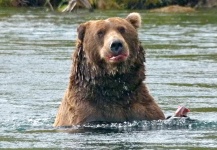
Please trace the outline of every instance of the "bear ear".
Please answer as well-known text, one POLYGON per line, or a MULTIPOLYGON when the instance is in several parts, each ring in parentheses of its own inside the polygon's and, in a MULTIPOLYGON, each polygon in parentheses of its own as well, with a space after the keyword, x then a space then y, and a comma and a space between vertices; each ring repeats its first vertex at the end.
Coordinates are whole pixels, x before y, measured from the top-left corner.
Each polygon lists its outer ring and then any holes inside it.
POLYGON ((84 41, 83 40, 85 33, 85 28, 86 30, 85 24, 80 24, 78 28, 77 27, 78 38, 80 41, 84 41))
POLYGON ((130 13, 126 18, 126 20, 132 24, 136 29, 140 27, 141 27, 141 17, 139 13, 135 13, 134 11, 134 13, 130 13))

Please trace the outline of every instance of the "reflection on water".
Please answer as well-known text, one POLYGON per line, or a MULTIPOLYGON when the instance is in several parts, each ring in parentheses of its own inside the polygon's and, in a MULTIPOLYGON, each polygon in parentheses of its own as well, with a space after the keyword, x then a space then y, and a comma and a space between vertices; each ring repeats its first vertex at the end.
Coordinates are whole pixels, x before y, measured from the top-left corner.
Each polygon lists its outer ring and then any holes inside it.
POLYGON ((125 11, 111 11, 88 13, 85 11, 69 14, 51 13, 35 9, 31 10, 23 9, 6 9, 0 8, 0 15, 0 112, 1 116, 0 127, 0 148, 55 148, 120 149, 189 149, 193 148, 202 149, 206 149, 217 148, 216 136, 217 122, 216 115, 217 109, 217 40, 217 25, 216 10, 199 12, 188 14, 161 14, 149 13, 142 11, 143 21, 143 25, 139 32, 140 38, 143 44, 147 49, 147 79, 146 81, 151 92, 167 116, 172 115, 179 105, 185 105, 191 110, 190 117, 196 121, 183 120, 155 121, 150 122, 144 121, 130 123, 112 124, 88 125, 81 127, 64 128, 56 129, 52 127, 56 112, 68 82, 71 62, 70 57, 74 47, 74 41, 76 37, 76 29, 79 24, 87 20, 104 18, 112 16, 116 16, 125 17, 129 13, 125 11))

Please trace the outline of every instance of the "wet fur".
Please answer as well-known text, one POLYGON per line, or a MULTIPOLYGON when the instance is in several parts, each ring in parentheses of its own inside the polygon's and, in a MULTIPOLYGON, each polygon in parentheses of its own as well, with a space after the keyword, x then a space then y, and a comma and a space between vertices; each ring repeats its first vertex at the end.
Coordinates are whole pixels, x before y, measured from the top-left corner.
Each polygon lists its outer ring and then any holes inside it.
POLYGON ((153 98, 150 94, 146 86, 143 82, 145 79, 145 68, 144 64, 145 58, 145 52, 139 41, 136 39, 133 44, 129 58, 124 62, 117 65, 109 64, 105 61, 99 58, 97 54, 91 54, 83 48, 83 39, 85 32, 85 28, 82 27, 82 29, 78 30, 78 39, 76 49, 73 56, 73 61, 69 85, 59 109, 54 125, 55 126, 67 126, 87 123, 90 122, 119 122, 139 120, 152 120, 165 119, 161 110, 155 102, 153 98), (89 60, 87 55, 92 55, 96 58, 93 62, 89 60))

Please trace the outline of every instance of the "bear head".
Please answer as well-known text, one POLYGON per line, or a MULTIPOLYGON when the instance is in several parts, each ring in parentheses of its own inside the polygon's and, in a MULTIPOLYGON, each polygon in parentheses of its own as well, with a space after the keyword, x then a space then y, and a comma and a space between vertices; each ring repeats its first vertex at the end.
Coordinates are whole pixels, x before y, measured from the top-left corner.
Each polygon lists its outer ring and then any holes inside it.
MULTIPOLYGON (((141 25, 141 17, 139 13, 131 13, 125 18, 121 18, 117 17, 109 18, 105 20, 92 20, 85 23, 79 25, 77 29, 78 35, 78 42, 77 48, 79 49, 75 53, 77 60, 74 60, 75 63, 79 61, 84 63, 88 66, 94 70, 99 74, 110 74, 114 75, 118 73, 124 73, 129 71, 130 67, 135 65, 139 61, 140 64, 144 62, 144 54, 138 39, 138 34, 137 30, 141 25), (143 53, 140 59, 138 61, 138 57, 139 53, 143 53), (142 62, 140 61, 142 58, 142 62)), ((89 70, 87 68, 85 66, 85 70, 89 70)))

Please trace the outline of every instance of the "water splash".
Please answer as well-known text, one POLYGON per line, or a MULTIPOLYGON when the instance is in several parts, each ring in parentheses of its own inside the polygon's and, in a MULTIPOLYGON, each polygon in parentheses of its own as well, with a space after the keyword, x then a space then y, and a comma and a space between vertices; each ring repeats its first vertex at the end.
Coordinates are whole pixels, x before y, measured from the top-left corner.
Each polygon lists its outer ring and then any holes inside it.
POLYGON ((59 131, 70 132, 74 133, 75 132, 115 132, 134 131, 138 131, 157 130, 177 130, 181 129, 198 130, 206 129, 209 130, 216 130, 217 128, 217 122, 210 122, 195 120, 189 119, 191 118, 185 117, 180 118, 178 117, 173 117, 175 118, 164 120, 144 121, 122 122, 124 123, 89 123, 84 125, 80 125, 68 127, 62 127, 58 128, 59 131))

